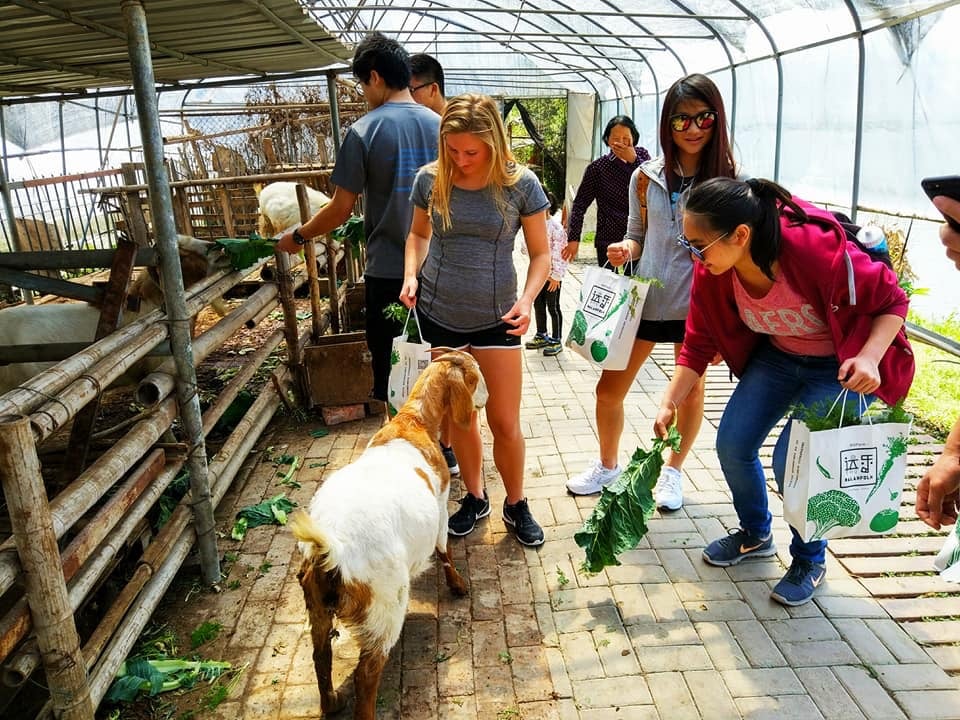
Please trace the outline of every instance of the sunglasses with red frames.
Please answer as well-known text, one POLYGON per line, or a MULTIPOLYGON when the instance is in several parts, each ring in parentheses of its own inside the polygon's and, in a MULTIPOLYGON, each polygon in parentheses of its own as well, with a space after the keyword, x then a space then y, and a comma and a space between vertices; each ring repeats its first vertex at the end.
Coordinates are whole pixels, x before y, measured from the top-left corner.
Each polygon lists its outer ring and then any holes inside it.
POLYGON ((670 116, 669 121, 672 130, 676 132, 686 131, 690 126, 693 121, 698 128, 704 130, 712 128, 715 124, 717 119, 717 112, 712 110, 705 110, 693 116, 681 113, 670 116))

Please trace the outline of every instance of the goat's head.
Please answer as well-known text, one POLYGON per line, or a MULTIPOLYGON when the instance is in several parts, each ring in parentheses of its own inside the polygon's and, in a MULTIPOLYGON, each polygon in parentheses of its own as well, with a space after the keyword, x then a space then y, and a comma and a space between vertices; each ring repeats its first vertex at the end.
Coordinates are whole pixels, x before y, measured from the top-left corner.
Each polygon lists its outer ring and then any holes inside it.
MULTIPOLYGON (((183 235, 177 235, 178 249, 184 288, 188 288, 219 270, 229 267, 229 260, 221 251, 213 252, 217 247, 215 243, 183 235)), ((141 275, 131 288, 130 295, 151 306, 159 306, 163 301, 159 268, 151 265, 145 273, 141 275)))
POLYGON ((420 376, 411 391, 409 400, 420 400, 421 411, 427 420, 428 415, 437 421, 447 414, 460 426, 468 425, 474 411, 484 406, 488 398, 487 387, 478 364, 473 356, 464 352, 452 350, 434 359, 420 376))

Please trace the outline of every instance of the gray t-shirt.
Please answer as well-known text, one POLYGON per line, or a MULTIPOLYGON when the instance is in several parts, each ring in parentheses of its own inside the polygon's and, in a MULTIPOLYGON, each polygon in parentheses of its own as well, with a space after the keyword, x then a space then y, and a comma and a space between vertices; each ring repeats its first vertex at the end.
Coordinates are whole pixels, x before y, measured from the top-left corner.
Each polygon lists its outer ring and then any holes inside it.
POLYGON ((412 216, 410 194, 417 171, 422 166, 436 159, 439 133, 439 115, 416 102, 388 102, 369 112, 353 124, 345 135, 331 178, 333 184, 351 192, 364 195, 364 227, 366 238, 366 276, 384 279, 403 279, 404 247, 412 216))
MULTIPOLYGON (((513 259, 515 239, 521 225, 521 218, 543 212, 549 205, 537 177, 528 169, 524 169, 518 183, 503 190, 505 208, 498 207, 494 193, 490 188, 474 191, 453 187, 450 200, 451 229, 442 229, 442 219, 435 212, 432 218, 432 236, 427 255, 419 274, 418 310, 442 327, 459 332, 471 332, 495 327, 517 300, 517 277, 513 259)), ((416 206, 426 210, 436 177, 425 168, 417 174, 411 198, 416 206)))

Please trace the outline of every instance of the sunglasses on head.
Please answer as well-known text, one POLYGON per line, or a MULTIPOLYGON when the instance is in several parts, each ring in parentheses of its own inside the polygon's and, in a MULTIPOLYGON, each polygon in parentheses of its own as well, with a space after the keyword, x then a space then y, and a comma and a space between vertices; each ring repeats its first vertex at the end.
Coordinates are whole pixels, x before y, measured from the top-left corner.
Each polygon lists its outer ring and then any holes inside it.
POLYGON ((672 130, 678 132, 686 131, 690 126, 693 121, 699 129, 707 129, 711 128, 715 125, 717 118, 717 112, 712 110, 705 110, 693 116, 681 113, 670 116, 669 121, 672 130))
POLYGON ((706 245, 700 248, 693 246, 682 232, 677 237, 677 244, 681 246, 697 259, 701 262, 705 262, 705 252, 715 244, 730 234, 729 232, 725 232, 706 245))

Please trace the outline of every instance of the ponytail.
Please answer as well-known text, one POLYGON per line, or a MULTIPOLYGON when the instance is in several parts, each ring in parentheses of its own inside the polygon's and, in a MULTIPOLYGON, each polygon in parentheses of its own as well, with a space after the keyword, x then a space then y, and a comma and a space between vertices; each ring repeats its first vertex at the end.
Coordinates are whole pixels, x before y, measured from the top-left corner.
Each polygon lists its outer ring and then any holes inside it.
POLYGON ((780 216, 782 206, 789 207, 801 221, 807 220, 807 215, 793 200, 788 190, 773 181, 760 178, 753 178, 743 181, 717 177, 695 186, 691 189, 683 211, 704 217, 709 227, 718 232, 732 233, 738 225, 744 224, 751 228, 750 254, 753 261, 769 279, 774 280, 772 266, 779 256, 781 247, 780 216))

